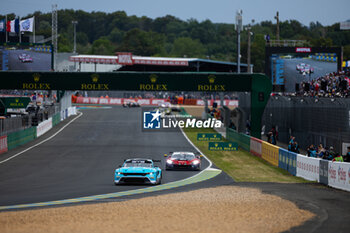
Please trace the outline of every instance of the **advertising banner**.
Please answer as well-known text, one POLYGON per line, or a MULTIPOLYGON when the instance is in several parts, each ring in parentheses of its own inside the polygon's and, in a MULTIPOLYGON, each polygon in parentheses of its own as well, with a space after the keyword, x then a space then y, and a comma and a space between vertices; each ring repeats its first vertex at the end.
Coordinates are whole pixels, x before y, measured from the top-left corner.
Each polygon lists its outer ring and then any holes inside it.
POLYGON ((319 182, 323 184, 328 185, 328 171, 329 163, 328 165, 329 161, 327 160, 320 160, 320 166, 319 175, 320 179, 319 177, 319 182))
POLYGON ((141 105, 150 105, 157 106, 162 103, 167 102, 167 100, 165 99, 143 99, 123 98, 106 98, 86 97, 77 97, 76 99, 76 103, 81 104, 96 104, 115 105, 121 105, 124 103, 126 103, 135 101, 139 103, 141 105))
POLYGON ((198 133, 197 136, 197 140, 200 141, 220 141, 222 138, 221 134, 217 133, 198 133))
POLYGON ((291 174, 295 176, 296 174, 297 168, 296 170, 297 160, 297 154, 288 151, 284 149, 280 148, 279 151, 279 167, 287 171, 291 174))
POLYGON ((251 137, 250 140, 250 152, 256 156, 261 157, 262 155, 262 140, 254 138, 255 137, 251 137))
POLYGON ((0 136, 0 154, 4 153, 8 151, 7 141, 7 137, 6 135, 4 136, 0 136))
POLYGON ((350 163, 334 162, 329 162, 328 165, 328 185, 332 187, 348 191, 350 191, 350 163))
POLYGON ((52 118, 49 118, 49 119, 40 123, 37 127, 37 137, 41 136, 42 135, 48 131, 52 128, 52 118))
MULTIPOLYGON (((76 99, 76 103, 81 104, 101 104, 120 105, 131 101, 135 101, 137 102, 141 105, 151 105, 156 106, 169 101, 166 99, 145 99, 123 98, 114 98, 84 97, 77 97, 76 99)), ((225 101, 225 105, 231 107, 238 107, 238 101, 236 100, 223 100, 225 101)), ((204 101, 199 99, 199 100, 194 99, 194 105, 200 106, 204 106, 204 101)), ((220 107, 220 100, 216 100, 214 101, 208 100, 208 105, 211 106, 213 102, 216 102, 220 107)))
MULTIPOLYGON (((234 107, 238 107, 238 100, 224 100, 224 102, 225 106, 234 107)), ((212 106, 215 101, 219 107, 221 105, 221 101, 219 100, 208 100, 208 105, 211 106, 212 106)), ((205 102, 203 100, 199 99, 198 98, 196 106, 197 105, 198 106, 204 106, 205 104, 205 102)))
POLYGON ((296 176, 301 177, 307 180, 314 181, 319 181, 319 171, 320 161, 321 159, 316 158, 312 158, 297 154, 297 172, 296 176))
POLYGON ((68 110, 68 117, 72 115, 76 115, 76 107, 69 107, 68 110))
POLYGON ((271 164, 277 166, 279 165, 279 147, 278 147, 274 145, 263 141, 262 144, 262 158, 271 164))
POLYGON ((209 142, 208 146, 208 150, 217 151, 237 151, 238 149, 238 144, 234 142, 209 142))

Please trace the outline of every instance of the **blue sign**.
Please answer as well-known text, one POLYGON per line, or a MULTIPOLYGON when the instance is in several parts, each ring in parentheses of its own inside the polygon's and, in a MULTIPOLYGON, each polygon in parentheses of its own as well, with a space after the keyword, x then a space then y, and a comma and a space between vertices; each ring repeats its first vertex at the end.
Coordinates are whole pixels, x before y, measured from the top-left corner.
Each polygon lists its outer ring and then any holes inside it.
POLYGON ((270 58, 271 60, 271 74, 272 84, 277 85, 284 85, 285 82, 284 77, 284 60, 280 59, 274 55, 270 58))
POLYGON ((161 113, 157 110, 158 111, 147 112, 143 112, 143 128, 146 129, 159 129, 161 128, 161 124, 160 119, 161 113))
POLYGON ((279 167, 287 171, 293 175, 295 176, 296 175, 297 159, 297 154, 293 152, 288 151, 280 148, 279 151, 279 167))

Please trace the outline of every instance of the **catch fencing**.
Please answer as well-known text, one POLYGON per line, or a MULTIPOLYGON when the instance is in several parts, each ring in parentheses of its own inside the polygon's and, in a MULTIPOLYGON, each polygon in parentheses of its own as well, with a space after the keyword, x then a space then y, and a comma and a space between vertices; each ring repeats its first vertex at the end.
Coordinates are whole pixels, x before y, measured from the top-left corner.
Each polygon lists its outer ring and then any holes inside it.
POLYGON ((19 131, 24 130, 33 126, 34 125, 38 124, 41 122, 46 120, 60 112, 60 106, 56 105, 51 105, 53 106, 48 106, 44 108, 46 109, 41 110, 37 113, 32 113, 25 115, 15 117, 7 118, 0 118, 0 136, 10 134, 10 133, 19 131))
POLYGON ((287 171, 291 174, 295 176, 301 177, 307 180, 320 182, 321 183, 339 189, 350 191, 350 163, 336 162, 314 158, 288 151, 284 149, 261 140, 238 132, 227 127, 226 129, 227 140, 238 143, 240 147, 250 152, 254 155, 263 159, 273 165, 281 168, 287 171))
POLYGON ((262 125, 265 125, 265 135, 273 126, 277 126, 279 134, 278 137, 279 142, 288 143, 290 139, 290 136, 294 136, 300 147, 301 148, 305 149, 312 144, 317 145, 321 143, 325 146, 333 146, 337 152, 342 152, 342 143, 350 143, 350 99, 342 98, 326 98, 304 97, 272 96, 267 104, 262 120, 262 125))

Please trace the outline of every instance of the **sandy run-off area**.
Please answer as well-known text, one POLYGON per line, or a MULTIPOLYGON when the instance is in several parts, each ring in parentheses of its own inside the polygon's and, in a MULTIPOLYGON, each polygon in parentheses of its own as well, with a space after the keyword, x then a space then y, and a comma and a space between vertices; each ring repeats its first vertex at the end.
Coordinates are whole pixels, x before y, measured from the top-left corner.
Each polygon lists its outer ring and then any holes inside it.
POLYGON ((64 207, 4 212, 0 212, 0 232, 4 233, 9 232, 41 233, 58 232, 105 232, 182 232, 216 232, 281 232, 302 224, 315 216, 311 213, 300 209, 293 203, 276 196, 261 193, 258 189, 236 187, 232 186, 223 186, 214 188, 209 188, 192 191, 114 202, 64 207))

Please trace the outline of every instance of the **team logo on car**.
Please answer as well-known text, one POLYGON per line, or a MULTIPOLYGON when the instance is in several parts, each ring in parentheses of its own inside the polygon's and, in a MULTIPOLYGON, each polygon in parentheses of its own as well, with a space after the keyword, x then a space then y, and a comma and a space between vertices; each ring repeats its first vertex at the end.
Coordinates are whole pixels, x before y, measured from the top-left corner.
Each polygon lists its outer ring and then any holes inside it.
POLYGON ((146 129, 160 129, 161 125, 161 123, 160 118, 161 114, 158 109, 157 111, 148 112, 144 112, 143 115, 143 128, 146 129))

